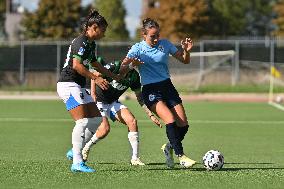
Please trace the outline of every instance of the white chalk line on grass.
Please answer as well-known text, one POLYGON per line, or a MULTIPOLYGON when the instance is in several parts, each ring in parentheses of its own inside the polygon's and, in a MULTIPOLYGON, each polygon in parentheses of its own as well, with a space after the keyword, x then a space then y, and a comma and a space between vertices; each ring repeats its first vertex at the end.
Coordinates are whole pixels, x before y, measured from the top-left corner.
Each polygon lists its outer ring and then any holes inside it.
MULTIPOLYGON (((190 123, 194 123, 211 124, 275 124, 284 125, 284 121, 269 121, 251 120, 247 121, 235 120, 189 120, 190 123)), ((0 122, 73 122, 73 120, 71 119, 65 119, 59 118, 61 119, 51 118, 1 118, 0 116, 0 122)), ((145 120, 138 120, 138 124, 140 122, 144 123, 148 123, 152 122, 151 120, 147 120, 143 119, 145 120)))

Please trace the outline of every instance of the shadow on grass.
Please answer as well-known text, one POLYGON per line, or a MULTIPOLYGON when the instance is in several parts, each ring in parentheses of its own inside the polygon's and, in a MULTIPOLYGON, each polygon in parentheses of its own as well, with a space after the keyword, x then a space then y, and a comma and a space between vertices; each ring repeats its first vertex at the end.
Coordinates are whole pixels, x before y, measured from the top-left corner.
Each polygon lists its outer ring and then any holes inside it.
MULTIPOLYGON (((165 163, 149 163, 145 165, 160 165, 158 166, 162 165, 165 165, 165 163)), ((179 165, 179 163, 175 163, 175 165, 179 165)), ((196 165, 197 165, 202 163, 196 163, 196 165)))
POLYGON ((273 163, 258 163, 244 162, 233 162, 231 163, 227 162, 229 163, 225 162, 225 164, 230 165, 230 164, 233 165, 238 165, 239 163, 239 165, 243 164, 256 165, 263 165, 268 164, 266 165, 271 164, 275 164, 273 163))
POLYGON ((94 163, 92 164, 103 165, 115 165, 117 163, 107 162, 102 162, 100 163, 94 163))
MULTIPOLYGON (((253 167, 251 168, 223 168, 220 170, 217 171, 220 172, 231 172, 235 171, 250 170, 284 170, 284 168, 279 168, 279 167, 277 168, 273 167, 261 168, 253 167)), ((190 168, 191 171, 208 171, 204 169, 206 168, 190 168)), ((208 172, 210 172, 209 170, 208 172)))
MULTIPOLYGON (((197 165, 202 165, 202 163, 197 163, 194 167, 190 168, 184 168, 180 166, 179 167, 179 163, 175 163, 176 166, 174 168, 170 168, 166 167, 165 163, 149 163, 144 166, 133 166, 129 165, 129 167, 121 168, 116 169, 116 168, 109 170, 100 170, 103 171, 116 171, 120 172, 127 171, 136 171, 140 169, 142 169, 145 171, 176 171, 183 170, 187 171, 206 172, 210 172, 212 171, 208 171, 203 167, 195 167, 197 165), (150 166, 159 166, 157 167, 148 167, 150 166)), ((228 167, 227 169, 226 165, 271 165, 275 163, 268 163, 264 162, 262 163, 238 162, 228 162, 230 163, 225 163, 225 167, 224 167, 220 170, 217 172, 230 172, 248 170, 284 170, 284 168, 280 167, 228 167)), ((107 162, 101 162, 99 163, 93 163, 91 164, 104 165, 115 165, 119 163, 107 162)), ((217 171, 213 171, 211 172, 215 172, 217 171)))
MULTIPOLYGON (((168 168, 164 167, 166 168, 155 168, 145 169, 150 171, 154 170, 156 171, 160 170, 163 171, 167 170, 174 171, 180 170, 201 172, 216 172, 214 171, 208 171, 204 168, 184 168, 180 167, 174 168, 172 169, 168 168)), ((284 170, 284 168, 278 168, 280 167, 276 168, 272 167, 264 168, 258 168, 254 167, 256 168, 223 168, 220 170, 217 171, 220 172, 232 172, 236 171, 251 170, 284 170)))

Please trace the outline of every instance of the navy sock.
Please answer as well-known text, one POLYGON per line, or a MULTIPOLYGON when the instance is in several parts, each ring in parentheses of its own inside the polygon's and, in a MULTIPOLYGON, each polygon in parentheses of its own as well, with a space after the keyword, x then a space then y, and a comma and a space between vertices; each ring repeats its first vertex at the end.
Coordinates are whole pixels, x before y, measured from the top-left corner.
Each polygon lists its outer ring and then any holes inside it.
POLYGON ((183 153, 183 149, 182 144, 180 140, 179 132, 177 126, 175 122, 167 124, 166 125, 166 130, 167 136, 174 150, 176 155, 182 155, 183 153))
POLYGON ((179 140, 182 141, 183 140, 185 136, 188 131, 189 127, 189 125, 187 125, 183 127, 178 127, 179 137, 180 137, 179 140))

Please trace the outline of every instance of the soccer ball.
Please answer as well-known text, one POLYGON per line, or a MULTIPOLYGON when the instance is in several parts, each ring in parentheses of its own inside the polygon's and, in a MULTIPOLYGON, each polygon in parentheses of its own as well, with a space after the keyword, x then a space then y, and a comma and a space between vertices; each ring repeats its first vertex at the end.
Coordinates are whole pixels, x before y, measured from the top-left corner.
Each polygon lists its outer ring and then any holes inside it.
POLYGON ((203 157, 203 163, 205 168, 210 171, 212 170, 217 171, 215 170, 219 170, 223 167, 224 163, 224 159, 223 155, 218 151, 216 150, 211 150, 207 152, 206 153, 203 157))

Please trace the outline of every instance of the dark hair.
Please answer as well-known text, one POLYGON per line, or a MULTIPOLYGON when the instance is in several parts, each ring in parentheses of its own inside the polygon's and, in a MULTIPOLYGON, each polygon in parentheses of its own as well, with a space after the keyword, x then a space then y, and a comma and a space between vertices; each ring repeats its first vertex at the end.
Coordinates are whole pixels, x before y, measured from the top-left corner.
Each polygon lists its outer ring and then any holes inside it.
POLYGON ((91 10, 91 11, 87 17, 86 18, 84 22, 84 31, 82 32, 86 33, 88 27, 94 25, 92 24, 97 24, 99 28, 100 27, 106 28, 108 25, 107 21, 105 19, 102 15, 100 15, 98 11, 94 10, 91 10))
POLYGON ((142 23, 142 30, 143 34, 146 34, 147 33, 147 29, 154 28, 160 29, 159 28, 159 24, 154 20, 150 18, 147 18, 143 20, 142 23))

